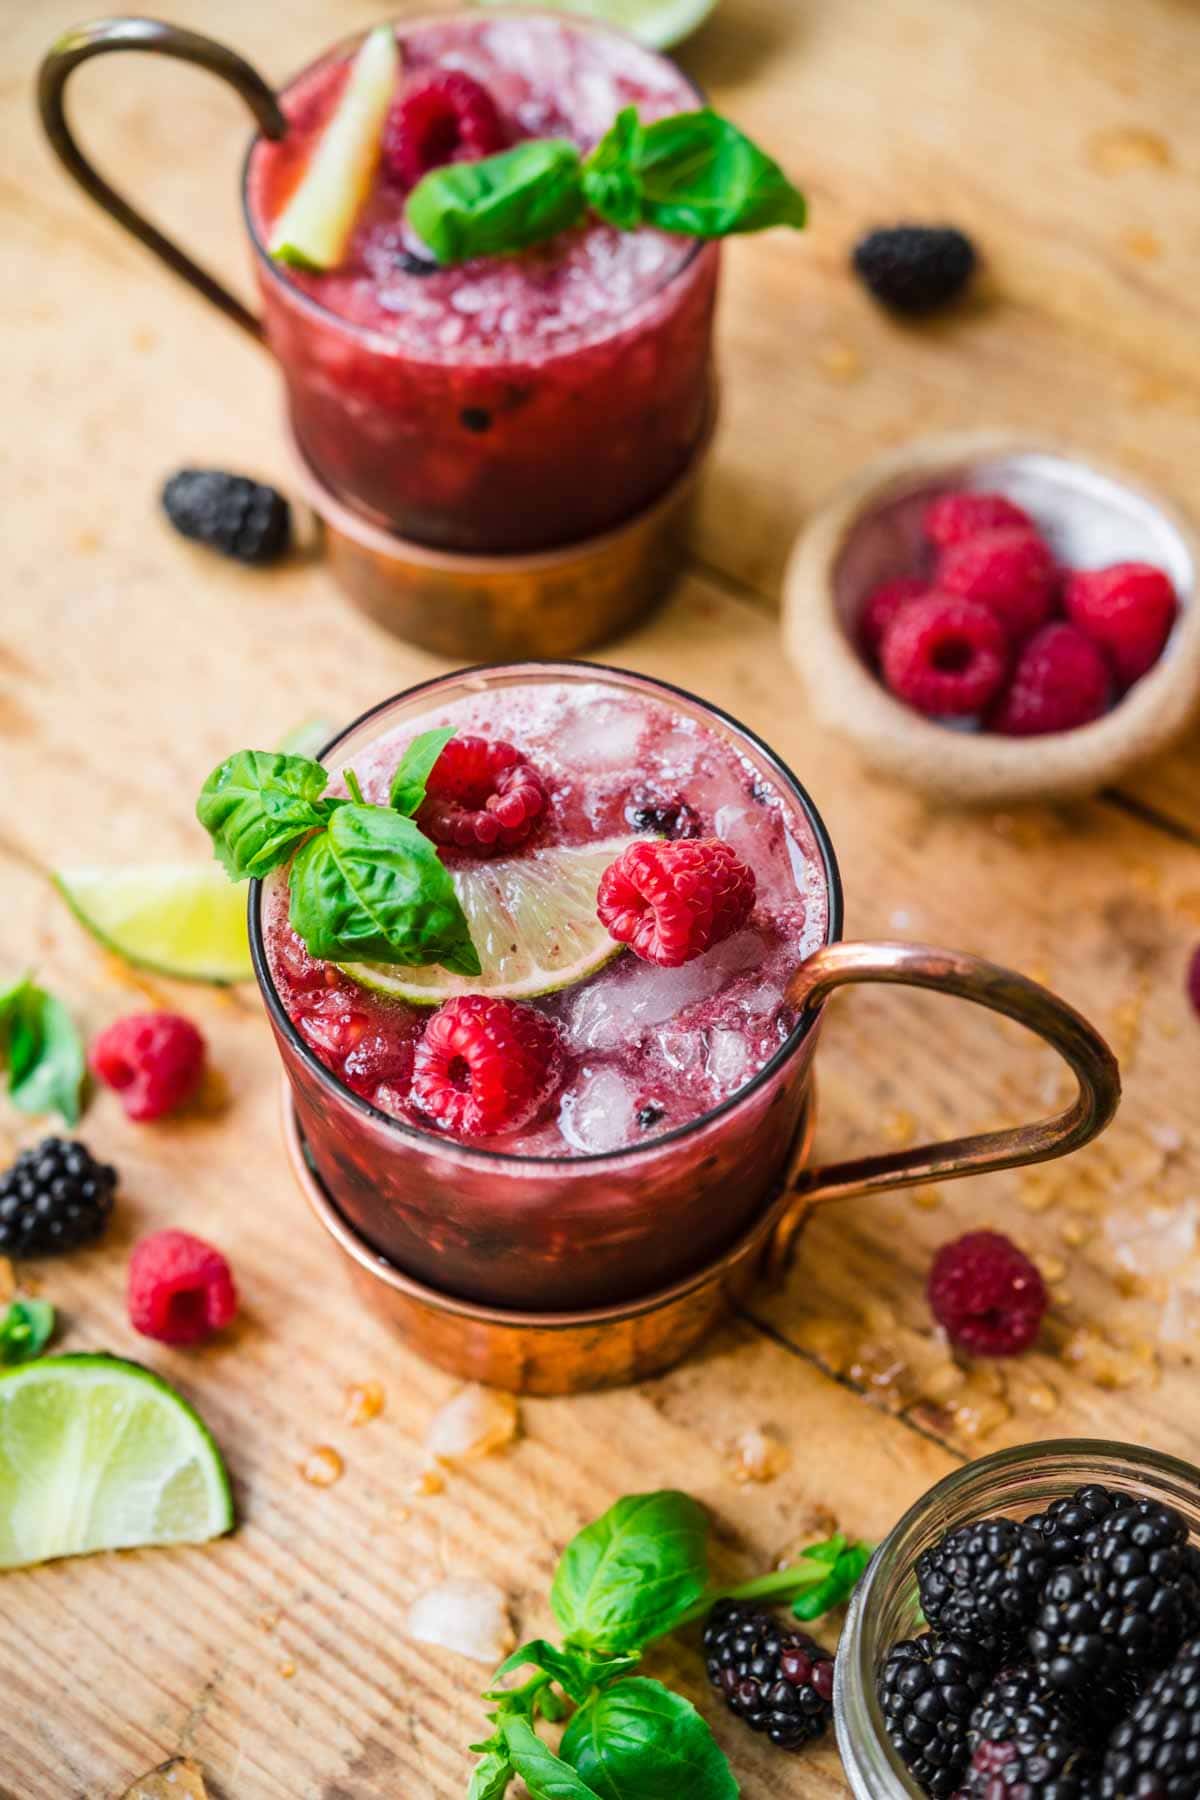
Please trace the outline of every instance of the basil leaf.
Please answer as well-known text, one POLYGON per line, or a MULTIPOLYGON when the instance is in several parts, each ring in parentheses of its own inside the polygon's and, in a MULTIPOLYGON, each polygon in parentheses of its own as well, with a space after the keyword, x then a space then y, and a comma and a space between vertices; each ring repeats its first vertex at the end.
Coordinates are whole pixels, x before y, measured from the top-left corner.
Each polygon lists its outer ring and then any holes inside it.
POLYGON ((370 961, 411 966, 438 963, 459 974, 478 975, 482 969, 451 880, 434 847, 411 820, 385 808, 347 804, 333 812, 326 830, 310 838, 297 855, 290 874, 290 921, 314 958, 331 961, 370 961))
POLYGON ((395 811, 407 816, 414 816, 424 800, 428 778, 442 751, 455 734, 453 728, 432 730, 420 735, 408 745, 393 776, 388 802, 395 811))
POLYGON ((563 1553, 554 1577, 550 1602, 566 1637, 573 1643, 614 1652, 634 1650, 666 1631, 697 1601, 707 1583, 707 1518, 698 1503, 682 1492, 668 1490, 624 1498, 576 1536, 563 1553))
POLYGON ((778 166, 731 122, 709 109, 674 115, 643 126, 632 107, 622 112, 583 166, 583 187, 589 206, 623 230, 646 224, 665 231, 707 238, 757 231, 776 225, 804 226, 807 203, 778 166))
POLYGON ((569 1764, 557 1756, 545 1745, 526 1718, 502 1716, 499 1722, 511 1763, 526 1785, 532 1800, 600 1800, 596 1793, 569 1764))
POLYGON ((226 759, 206 780, 197 803, 197 817, 214 841, 215 853, 232 879, 261 878, 284 863, 309 832, 323 825, 339 802, 322 800, 329 773, 316 761, 279 752, 241 751, 226 759))
POLYGON ((641 1676, 619 1682, 593 1699, 575 1715, 563 1736, 559 1754, 577 1770, 600 1800, 662 1800, 669 1794, 686 1794, 686 1800, 737 1800, 739 1789, 727 1759, 714 1740, 710 1728, 692 1704, 658 1682, 641 1676))
POLYGON ((37 1357, 49 1342, 55 1328, 55 1311, 51 1303, 38 1299, 17 1299, 11 1303, 0 1322, 0 1363, 11 1365, 31 1360, 37 1357))
POLYGON ((83 1044, 67 1010, 59 1000, 26 978, 0 997, 0 1041, 7 1064, 9 1095, 16 1107, 30 1115, 57 1112, 68 1126, 74 1126, 80 1118, 85 1065, 83 1044))
POLYGON ((863 1542, 849 1544, 842 1538, 831 1542, 839 1542, 840 1546, 827 1573, 816 1585, 797 1596, 791 1608, 795 1617, 806 1622, 815 1620, 847 1600, 863 1574, 873 1553, 872 1546, 863 1542))
POLYGON ((467 1800, 502 1800, 516 1772, 506 1752, 501 1749, 488 1752, 473 1769, 467 1793, 467 1800))
POLYGON ((506 1675, 526 1665, 532 1665, 553 1677, 569 1698, 578 1704, 584 1704, 594 1687, 625 1672, 637 1664, 637 1656, 598 1657, 585 1650, 560 1649, 545 1639, 529 1641, 513 1652, 495 1672, 492 1686, 483 1694, 485 1699, 502 1702, 511 1691, 495 1685, 506 1675))
POLYGON ((431 170, 415 187, 407 201, 407 219, 440 264, 449 265, 474 258, 518 250, 548 239, 575 224, 584 213, 580 155, 573 143, 559 139, 529 140, 497 155, 475 161, 451 164, 431 170))

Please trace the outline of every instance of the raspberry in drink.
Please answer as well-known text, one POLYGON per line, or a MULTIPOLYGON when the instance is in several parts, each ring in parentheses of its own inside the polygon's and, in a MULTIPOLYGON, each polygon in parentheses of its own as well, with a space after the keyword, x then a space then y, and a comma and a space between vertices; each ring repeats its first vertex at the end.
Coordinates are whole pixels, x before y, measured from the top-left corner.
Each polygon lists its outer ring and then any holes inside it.
POLYGON ((248 166, 247 203, 269 338, 283 369, 296 437, 317 474, 346 502, 405 535, 434 546, 471 551, 529 551, 605 531, 650 504, 682 473, 700 442, 710 409, 711 330, 718 246, 650 230, 621 231, 594 219, 524 252, 438 268, 404 220, 405 203, 423 163, 479 154, 535 137, 564 137, 589 150, 628 105, 646 121, 697 107, 697 93, 674 66, 607 28, 540 15, 472 15, 400 23, 401 76, 378 170, 341 263, 322 272, 283 267, 265 251, 270 232, 300 181, 346 82, 355 46, 340 47, 298 77, 281 96, 290 129, 280 142, 257 141, 248 166))

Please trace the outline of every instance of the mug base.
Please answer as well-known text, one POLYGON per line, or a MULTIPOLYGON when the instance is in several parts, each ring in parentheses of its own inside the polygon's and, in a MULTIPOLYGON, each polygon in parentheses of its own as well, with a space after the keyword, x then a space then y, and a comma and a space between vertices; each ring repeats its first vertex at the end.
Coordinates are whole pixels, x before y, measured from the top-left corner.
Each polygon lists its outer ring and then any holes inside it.
POLYGON ((739 1240, 720 1258, 678 1284, 628 1303, 573 1313, 530 1313, 494 1308, 455 1297, 416 1281, 373 1250, 347 1223, 309 1163, 287 1082, 283 1090, 283 1136, 292 1170, 310 1209, 336 1245, 358 1298, 419 1356, 459 1377, 516 1393, 549 1396, 630 1384, 662 1373, 687 1357, 749 1291, 768 1256, 778 1227, 797 1205, 789 1176, 806 1163, 815 1127, 815 1105, 810 1089, 781 1188, 739 1240))

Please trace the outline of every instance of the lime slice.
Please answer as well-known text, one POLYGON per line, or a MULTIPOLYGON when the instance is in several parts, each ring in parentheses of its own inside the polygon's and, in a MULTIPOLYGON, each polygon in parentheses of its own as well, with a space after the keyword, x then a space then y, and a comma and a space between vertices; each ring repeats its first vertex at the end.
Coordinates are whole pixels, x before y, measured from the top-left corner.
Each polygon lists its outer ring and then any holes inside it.
POLYGON ((319 716, 312 716, 295 725, 281 738, 276 747, 281 753, 315 759, 323 748, 335 735, 336 727, 328 720, 319 716))
POLYGON ((297 267, 319 271, 334 267, 341 261, 348 240, 375 173, 385 120, 394 92, 400 65, 398 44, 392 26, 379 26, 368 34, 357 53, 338 104, 325 127, 306 170, 272 230, 268 249, 275 259, 297 267))
POLYGON ((115 868, 81 866, 55 871, 52 880, 80 921, 101 943, 127 961, 171 977, 216 983, 234 983, 252 978, 246 922, 246 886, 232 884, 218 864, 167 864, 115 868))
POLYGON ((170 1386, 141 1365, 106 1355, 74 1354, 47 1358, 0 1373, 0 1568, 12 1568, 100 1550, 205 1541, 229 1531, 235 1523, 230 1483, 220 1454, 204 1422, 170 1386))
POLYGON ((634 839, 623 837, 581 846, 548 848, 517 857, 463 864, 450 872, 483 968, 481 977, 459 977, 434 964, 413 968, 364 963, 342 965, 345 973, 363 986, 414 1005, 437 1006, 455 995, 468 993, 527 1000, 586 980, 622 950, 596 916, 596 895, 602 873, 634 839))
MULTIPOLYGON (((680 42, 698 28, 714 9, 717 0, 556 0, 556 10, 583 15, 624 29, 648 48, 664 50, 680 42)), ((481 4, 495 6, 527 4, 527 0, 480 0, 481 4)))

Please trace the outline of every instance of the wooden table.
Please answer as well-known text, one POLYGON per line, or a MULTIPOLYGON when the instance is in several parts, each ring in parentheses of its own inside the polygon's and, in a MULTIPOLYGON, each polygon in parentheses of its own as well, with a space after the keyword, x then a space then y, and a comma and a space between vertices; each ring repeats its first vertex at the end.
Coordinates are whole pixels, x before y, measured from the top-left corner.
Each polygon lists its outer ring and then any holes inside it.
MULTIPOLYGON (((455 1383, 404 1353, 352 1306, 284 1167, 277 1127, 278 1067, 257 997, 145 981, 102 957, 49 894, 41 871, 55 862, 205 855, 191 812, 199 780, 233 746, 272 742, 305 714, 345 717, 440 666, 352 616, 315 560, 256 576, 183 546, 155 516, 164 473, 187 461, 284 474, 271 365, 83 202, 34 136, 29 89, 39 50, 78 13, 75 0, 48 0, 6 18, 6 576, 0 649, 2 972, 34 964, 90 1030, 143 1000, 186 1008, 209 1034, 217 1077, 195 1115, 148 1129, 128 1125, 110 1095, 92 1102, 85 1136, 123 1171, 120 1217, 106 1246, 38 1271, 67 1320, 64 1343, 142 1354, 122 1308, 124 1255, 139 1233, 171 1222, 200 1230, 228 1249, 246 1296, 240 1325, 208 1351, 151 1358, 204 1409, 230 1459, 242 1524, 234 1537, 208 1550, 104 1556, 4 1577, 0 1791, 11 1800, 99 1800, 177 1749, 201 1759, 218 1800, 410 1800, 463 1794, 483 1668, 405 1640, 406 1603, 445 1571, 481 1571, 502 1584, 524 1635, 547 1627, 546 1582, 564 1539, 624 1491, 683 1485, 713 1509, 723 1573, 757 1572, 811 1537, 828 1513, 849 1533, 876 1538, 929 1483, 979 1450, 1038 1436, 1090 1432, 1198 1454, 1191 1241, 1164 1251, 1157 1207, 1190 1220, 1200 1186, 1196 1075, 1200 1026, 1184 1000, 1184 963, 1200 932, 1200 743, 1073 809, 944 813, 871 776, 811 725, 780 655, 774 608, 787 545, 809 509, 863 458, 920 430, 1002 423, 1066 433, 1198 508, 1195 81, 1200 15, 1177 0, 837 0, 729 0, 684 54, 688 68, 811 188, 813 231, 740 242, 729 252, 721 329, 725 413, 687 575, 669 606, 611 656, 698 689, 762 731, 809 784, 835 833, 848 890, 850 932, 958 943, 1042 976, 1109 1030, 1124 1062, 1127 1102, 1106 1139, 1064 1166, 835 1209, 811 1229, 791 1276, 684 1368, 631 1392, 524 1404, 518 1444, 414 1497, 426 1421, 455 1383), (933 1246, 969 1223, 1000 1223, 1039 1257, 1055 1295, 1043 1348, 1010 1368, 956 1369, 931 1336, 921 1285, 933 1246), (945 216, 976 234, 989 268, 965 314, 915 331, 882 318, 846 276, 848 245, 870 223, 945 216), (771 1484, 737 1486, 728 1444, 754 1424, 774 1426, 793 1458, 771 1484), (384 1415, 360 1430, 343 1422, 344 1388, 369 1377, 387 1389, 384 1415), (305 1484, 296 1465, 322 1441, 345 1456, 345 1478, 324 1491, 305 1484)), ((874 991, 836 1004, 822 1053, 821 1151, 1025 1116, 1056 1097, 1049 1055, 962 1007, 874 991)), ((129 57, 82 72, 74 98, 97 156, 216 265, 242 274, 235 185, 245 126, 229 93, 191 72, 129 57)), ((379 14, 366 0, 278 0, 272 7, 162 0, 159 11, 230 40, 276 77, 379 14)), ((694 1644, 672 1643, 650 1661, 705 1706, 751 1800, 844 1792, 834 1747, 794 1760, 768 1751, 708 1700, 694 1644)), ((32 1134, 5 1112, 7 1150, 32 1134)))

